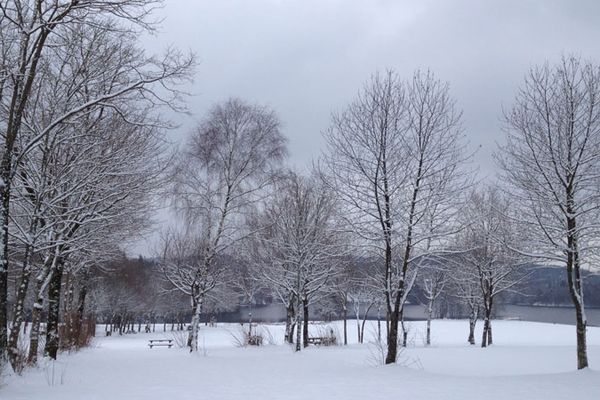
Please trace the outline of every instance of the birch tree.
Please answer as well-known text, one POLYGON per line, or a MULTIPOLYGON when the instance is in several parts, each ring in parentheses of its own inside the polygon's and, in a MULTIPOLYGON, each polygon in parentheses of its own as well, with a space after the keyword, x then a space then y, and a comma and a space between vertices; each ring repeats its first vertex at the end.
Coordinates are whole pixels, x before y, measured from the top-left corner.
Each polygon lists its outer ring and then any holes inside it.
POLYGON ((197 351, 197 334, 200 308, 196 302, 202 298, 196 278, 214 270, 217 258, 250 233, 244 229, 243 217, 257 202, 265 198, 278 175, 281 164, 286 155, 286 141, 279 129, 280 123, 274 112, 265 107, 249 104, 239 99, 229 99, 223 103, 215 105, 194 132, 177 162, 172 175, 173 206, 185 220, 184 224, 199 238, 193 240, 201 246, 195 250, 194 265, 183 268, 193 285, 184 289, 192 293, 192 307, 195 311, 192 323, 192 340, 190 344, 191 351, 197 351))
POLYGON ((381 285, 385 303, 388 326, 386 363, 395 363, 397 355, 398 326, 404 302, 416 275, 416 271, 410 271, 414 260, 428 252, 452 230, 449 226, 456 209, 454 199, 465 186, 465 177, 461 168, 464 161, 460 114, 450 96, 448 85, 436 79, 431 72, 416 72, 410 81, 403 81, 393 71, 374 75, 345 110, 332 116, 332 125, 326 133, 327 149, 324 164, 328 184, 335 189, 344 207, 345 225, 362 241, 364 248, 381 259, 381 285))
POLYGON ((577 369, 588 368, 586 337, 587 322, 584 305, 582 269, 593 264, 596 259, 599 235, 600 185, 600 108, 598 104, 600 93, 600 69, 597 65, 572 57, 566 57, 554 65, 545 64, 531 69, 516 96, 513 106, 506 114, 507 143, 499 151, 498 158, 506 184, 510 187, 514 205, 520 213, 520 227, 530 238, 528 255, 547 262, 565 267, 568 290, 575 310, 577 347, 577 369))
POLYGON ((208 264, 204 259, 204 250, 208 245, 201 234, 188 230, 189 231, 177 232, 171 231, 164 235, 161 265, 166 280, 177 290, 189 297, 192 311, 191 330, 187 344, 191 352, 196 352, 198 348, 198 334, 201 315, 208 297, 218 286, 223 284, 224 269, 215 256, 208 264))
POLYGON ((426 308, 427 315, 426 330, 426 344, 427 346, 431 345, 431 321, 434 314, 436 301, 445 290, 448 280, 448 274, 445 267, 436 263, 432 262, 420 268, 419 275, 419 287, 420 287, 426 308))

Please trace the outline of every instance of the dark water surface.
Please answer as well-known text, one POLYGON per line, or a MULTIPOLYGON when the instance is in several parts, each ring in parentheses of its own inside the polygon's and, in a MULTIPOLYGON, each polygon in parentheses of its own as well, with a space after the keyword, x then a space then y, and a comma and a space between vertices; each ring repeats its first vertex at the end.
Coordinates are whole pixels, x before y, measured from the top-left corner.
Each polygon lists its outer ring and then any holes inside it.
MULTIPOLYGON (((575 324, 575 313, 574 309, 570 307, 548 306, 510 305, 498 304, 495 311, 495 318, 500 319, 511 319, 527 321, 566 324, 575 324)), ((248 308, 250 307, 242 307, 239 311, 220 315, 218 319, 225 322, 232 322, 247 321, 251 311, 253 321, 270 322, 280 322, 285 320, 285 310, 283 306, 278 304, 272 304, 267 306, 248 308)), ((405 305, 405 320, 422 320, 426 319, 425 307, 421 305, 405 305)), ((586 313, 589 326, 600 326, 600 308, 587 308, 586 313)), ((369 313, 369 319, 377 319, 377 310, 372 309, 369 313)), ((348 315, 349 320, 355 317, 350 308, 348 315)), ((381 309, 380 318, 385 319, 385 313, 381 309)))

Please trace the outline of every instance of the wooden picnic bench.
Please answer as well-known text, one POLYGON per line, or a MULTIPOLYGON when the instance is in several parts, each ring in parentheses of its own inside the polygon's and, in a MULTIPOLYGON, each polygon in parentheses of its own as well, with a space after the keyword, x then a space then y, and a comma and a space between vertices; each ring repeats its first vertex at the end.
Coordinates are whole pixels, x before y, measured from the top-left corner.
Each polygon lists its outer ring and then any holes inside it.
POLYGON ((308 338, 308 342, 309 344, 318 345, 323 345, 327 346, 336 344, 336 338, 331 336, 327 336, 325 337, 310 337, 308 338))
POLYGON ((171 348, 173 345, 173 339, 150 339, 149 342, 148 346, 152 349, 152 347, 157 346, 168 346, 168 348, 171 348))

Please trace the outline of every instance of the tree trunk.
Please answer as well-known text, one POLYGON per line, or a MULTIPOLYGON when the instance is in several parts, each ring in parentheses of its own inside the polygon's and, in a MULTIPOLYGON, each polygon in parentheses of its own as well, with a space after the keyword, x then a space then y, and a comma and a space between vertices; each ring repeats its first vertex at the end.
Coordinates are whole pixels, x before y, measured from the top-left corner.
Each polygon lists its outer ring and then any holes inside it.
POLYGON ((346 345, 348 344, 347 337, 347 305, 344 305, 343 310, 343 329, 344 341, 344 345, 346 345))
POLYGON ((472 307, 471 310, 469 318, 469 330, 468 343, 472 345, 475 345, 475 330, 476 324, 478 317, 478 308, 476 307, 472 307))
MULTIPOLYGON (((585 313, 582 282, 580 272, 580 265, 578 247, 578 239, 576 233, 577 226, 575 217, 567 217, 567 225, 569 234, 567 236, 568 247, 567 262, 567 277, 570 296, 575 308, 576 316, 577 363, 577 369, 583 369, 588 367, 586 336, 587 321, 585 313)), ((574 208, 574 204, 573 186, 567 187, 567 211, 568 215, 575 215, 574 208)))
POLYGON ((361 344, 364 343, 364 334, 365 326, 368 316, 368 314, 374 303, 371 303, 367 308, 363 316, 362 322, 360 330, 360 342, 361 344))
POLYGON ((286 308, 286 319, 285 338, 285 342, 292 344, 293 342, 295 314, 294 311, 293 300, 290 300, 286 308))
POLYGON ((82 331, 83 321, 84 323, 85 302, 87 295, 87 283, 89 276, 86 270, 83 276, 81 286, 78 297, 78 301, 73 330, 72 337, 71 336, 72 343, 71 345, 76 348, 79 348, 82 331))
POLYGON ((200 320, 202 304, 202 299, 193 298, 192 301, 193 302, 192 311, 191 330, 188 339, 188 345, 190 349, 190 353, 198 351, 198 335, 200 324, 200 320))
POLYGON ((488 341, 488 332, 490 324, 488 312, 489 311, 485 310, 484 321, 483 329, 482 334, 482 340, 481 347, 483 348, 487 347, 488 341))
POLYGON ((294 321, 291 325, 290 328, 290 332, 288 342, 289 344, 293 344, 294 342, 294 335, 296 327, 296 320, 294 316, 294 321))
POLYGON ((67 273, 65 285, 66 291, 63 310, 63 321, 68 331, 67 335, 68 343, 63 343, 62 345, 70 349, 75 348, 78 342, 75 332, 78 321, 76 310, 73 305, 74 301, 75 287, 75 283, 73 278, 70 273, 67 273))
POLYGON ((16 295, 11 329, 8 344, 8 354, 9 360, 14 370, 18 359, 18 345, 20 328, 24 318, 24 305, 27 295, 31 274, 31 265, 29 262, 30 247, 28 244, 25 249, 21 278, 16 295))
POLYGON ((587 351, 586 340, 586 331, 587 323, 583 309, 583 304, 576 306, 576 323, 577 345, 577 355, 578 369, 583 369, 588 367, 587 351))
POLYGON ((121 314, 118 318, 117 324, 118 324, 119 335, 121 335, 123 334, 123 330, 125 322, 124 319, 125 319, 125 315, 121 314))
POLYGON ((30 338, 29 352, 27 362, 30 365, 37 365, 37 359, 39 343, 39 334, 40 330, 41 316, 43 309, 43 304, 44 298, 43 293, 44 279, 38 279, 36 290, 37 298, 33 305, 30 338))
POLYGON ((406 329, 403 317, 402 315, 400 320, 402 335, 402 347, 407 347, 407 340, 408 332, 406 329))
POLYGON ((12 155, 15 138, 7 132, 3 153, 0 176, 0 201, 1 205, 0 214, 0 220, 2 224, 0 231, 1 236, 0 241, 0 367, 3 367, 7 358, 8 330, 8 284, 9 254, 8 249, 9 237, 8 233, 9 217, 10 195, 10 187, 12 163, 12 155))
POLYGON ((378 306, 377 321, 378 337, 378 341, 381 341, 381 313, 380 315, 381 310, 381 306, 379 304, 378 306))
POLYGON ((426 340, 426 344, 427 346, 431 345, 431 322, 433 315, 433 311, 435 298, 433 294, 430 297, 428 304, 427 313, 427 323, 426 340))
POLYGON ((296 328, 296 342, 295 351, 297 352, 301 351, 301 342, 302 338, 301 337, 301 333, 302 329, 301 328, 302 324, 301 317, 301 313, 297 311, 296 316, 296 324, 295 322, 296 328))
POLYGON ((61 286, 64 264, 63 258, 59 258, 56 263, 55 267, 51 273, 52 275, 50 282, 48 293, 48 313, 47 322, 46 343, 44 351, 45 355, 52 359, 56 360, 59 347, 59 332, 60 310, 61 286))
POLYGON ((391 364, 396 362, 397 356, 398 334, 399 312, 398 308, 388 315, 389 324, 389 328, 387 336, 387 353, 386 355, 385 364, 391 364))
POLYGON ((358 303, 354 305, 355 314, 357 331, 357 337, 358 343, 362 343, 361 333, 360 326, 360 303, 358 303))
POLYGON ((431 345, 431 313, 428 313, 426 331, 426 345, 429 346, 431 345))
POLYGON ((469 330, 468 343, 472 345, 475 345, 475 337, 474 335, 476 320, 470 319, 469 322, 469 330))
POLYGON ((303 347, 308 347, 309 343, 308 344, 309 338, 309 332, 308 328, 309 320, 309 312, 308 299, 303 300, 303 347))

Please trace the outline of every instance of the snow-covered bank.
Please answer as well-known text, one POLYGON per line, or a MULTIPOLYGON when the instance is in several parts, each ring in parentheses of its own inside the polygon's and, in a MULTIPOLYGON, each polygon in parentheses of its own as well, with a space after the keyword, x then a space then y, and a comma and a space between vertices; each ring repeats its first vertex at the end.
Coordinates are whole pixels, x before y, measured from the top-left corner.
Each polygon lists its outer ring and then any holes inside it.
MULTIPOLYGON (((423 347, 424 323, 410 323, 410 347, 403 352, 401 365, 374 366, 376 346, 356 344, 356 325, 349 323, 350 346, 320 348, 312 347, 296 355, 288 346, 280 344, 284 326, 271 324, 266 328, 279 344, 253 348, 238 348, 233 345, 233 336, 239 332, 240 325, 221 325, 215 328, 203 327, 200 342, 203 351, 198 355, 191 355, 183 348, 147 348, 147 339, 170 337, 170 332, 98 338, 94 347, 72 355, 63 354, 54 368, 54 386, 50 386, 52 369, 48 366, 27 372, 26 378, 11 376, 0 390, 0 399, 19 400, 28 399, 146 399, 366 399, 386 397, 406 397, 412 399, 454 399, 477 398, 496 399, 600 399, 600 374, 593 369, 600 369, 600 328, 589 328, 589 356, 592 370, 575 372, 574 327, 569 326, 513 321, 495 321, 494 328, 495 345, 490 348, 469 347, 466 343, 466 321, 433 321, 433 347, 423 347)), ((377 324, 369 322, 368 336, 373 339, 377 324)), ((327 328, 316 324, 311 327, 315 333, 327 328)), ((341 324, 332 327, 341 333, 341 324)))

